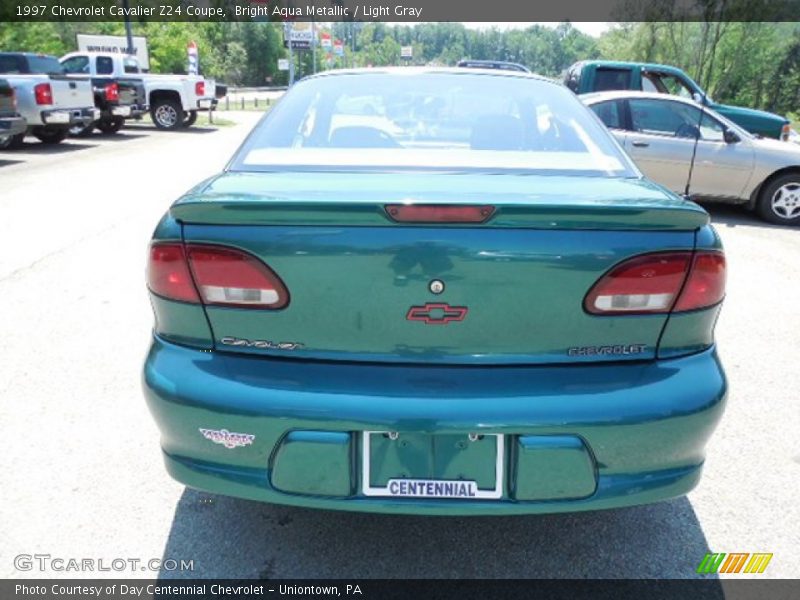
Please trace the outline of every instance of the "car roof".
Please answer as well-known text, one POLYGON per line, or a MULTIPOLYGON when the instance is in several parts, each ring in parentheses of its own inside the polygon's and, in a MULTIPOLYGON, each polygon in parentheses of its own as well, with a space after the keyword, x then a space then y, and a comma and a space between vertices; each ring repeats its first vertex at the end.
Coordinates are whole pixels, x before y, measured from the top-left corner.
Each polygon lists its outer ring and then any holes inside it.
POLYGON ((646 98, 667 101, 675 101, 698 107, 701 106, 692 99, 670 94, 655 92, 650 92, 631 90, 614 90, 610 91, 594 92, 580 95, 580 99, 586 104, 593 104, 604 101, 627 98, 646 98))
POLYGON ((122 58, 131 58, 136 59, 136 56, 127 54, 111 52, 84 51, 83 51, 78 50, 66 53, 61 57, 76 55, 87 56, 112 56, 110 57, 119 56, 122 58))
POLYGON ((467 68, 482 68, 517 71, 531 73, 530 69, 519 63, 505 61, 489 60, 467 59, 462 59, 457 63, 456 67, 467 68))
POLYGON ((661 70, 676 73, 678 72, 683 73, 682 69, 671 65, 656 63, 625 61, 601 60, 586 60, 578 62, 582 66, 589 65, 603 67, 638 67, 643 68, 646 70, 661 70))
POLYGON ((325 77, 334 77, 348 75, 388 74, 397 76, 427 74, 455 74, 463 76, 482 76, 509 77, 542 81, 562 87, 561 83, 535 73, 489 68, 485 69, 481 68, 445 67, 426 67, 403 66, 401 67, 376 67, 341 69, 335 69, 322 72, 303 78, 303 80, 307 80, 325 77))
POLYGON ((30 57, 49 58, 53 58, 53 55, 44 53, 28 52, 1 51, 0 55, 6 55, 30 57))

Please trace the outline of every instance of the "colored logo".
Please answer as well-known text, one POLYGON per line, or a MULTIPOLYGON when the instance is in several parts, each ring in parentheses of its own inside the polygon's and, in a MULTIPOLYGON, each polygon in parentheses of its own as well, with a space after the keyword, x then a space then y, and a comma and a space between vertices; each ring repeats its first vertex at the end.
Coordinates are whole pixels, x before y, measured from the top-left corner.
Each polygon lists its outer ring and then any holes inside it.
POLYGON ((256 436, 251 434, 229 432, 227 429, 215 430, 200 428, 199 430, 203 437, 217 444, 220 444, 229 449, 251 445, 256 436))
POLYGON ((702 574, 715 574, 720 573, 727 574, 750 573, 760 574, 764 572, 773 556, 773 553, 707 553, 697 568, 696 572, 702 574))
POLYGON ((453 307, 448 304, 438 303, 427 303, 423 306, 412 306, 406 315, 406 319, 412 321, 421 321, 427 324, 446 324, 452 321, 463 321, 466 316, 468 311, 467 307, 453 307))

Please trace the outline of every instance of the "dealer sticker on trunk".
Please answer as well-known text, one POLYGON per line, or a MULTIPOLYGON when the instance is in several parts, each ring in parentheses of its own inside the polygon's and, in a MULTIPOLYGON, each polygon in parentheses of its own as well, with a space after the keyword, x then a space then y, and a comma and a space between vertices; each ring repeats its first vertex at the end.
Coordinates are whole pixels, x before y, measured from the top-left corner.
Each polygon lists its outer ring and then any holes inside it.
POLYGON ((386 488, 390 496, 428 498, 477 498, 478 487, 475 481, 451 480, 400 479, 390 479, 386 488))

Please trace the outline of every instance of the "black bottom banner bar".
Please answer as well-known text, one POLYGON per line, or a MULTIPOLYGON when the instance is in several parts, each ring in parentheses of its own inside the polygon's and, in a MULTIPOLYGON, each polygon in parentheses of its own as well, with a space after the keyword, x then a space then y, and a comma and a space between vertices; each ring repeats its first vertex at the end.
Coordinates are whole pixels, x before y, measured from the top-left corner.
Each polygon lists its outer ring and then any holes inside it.
POLYGON ((387 600, 413 598, 444 600, 463 600, 495 598, 506 600, 535 598, 560 599, 658 600, 663 599, 738 599, 779 600, 800 598, 800 580, 710 579, 658 580, 653 579, 631 580, 429 580, 216 580, 206 579, 184 580, 88 580, 0 580, 0 597, 4 600, 85 600, 249 600, 278 598, 309 599, 351 598, 361 600, 387 600))

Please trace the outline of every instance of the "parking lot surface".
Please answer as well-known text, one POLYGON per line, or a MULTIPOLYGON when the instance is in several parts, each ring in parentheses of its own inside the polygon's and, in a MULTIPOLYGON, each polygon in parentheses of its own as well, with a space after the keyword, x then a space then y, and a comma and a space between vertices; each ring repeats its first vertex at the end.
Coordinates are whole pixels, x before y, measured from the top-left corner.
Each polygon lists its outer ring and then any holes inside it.
POLYGON ((800 409, 798 405, 800 338, 800 230, 772 227, 735 208, 709 208, 726 247, 729 265, 728 297, 717 328, 719 347, 731 383, 727 412, 712 440, 701 485, 687 497, 644 507, 566 515, 490 518, 431 518, 351 514, 290 508, 215 496, 187 489, 170 479, 162 465, 157 433, 140 392, 140 371, 153 320, 144 284, 144 266, 150 233, 165 210, 180 193, 221 168, 258 118, 258 113, 225 113, 237 126, 165 133, 143 125, 126 128, 119 136, 72 140, 52 149, 30 141, 21 152, 0 152, 0 297, 3 339, 0 349, 0 389, 3 439, 0 572, 5 577, 79 576, 170 577, 691 577, 706 552, 766 552, 775 554, 763 577, 800 577, 797 549, 800 544, 800 409), (94 572, 17 570, 14 558, 22 554, 103 561, 107 567, 116 558, 193 560, 193 570, 173 571, 158 567, 94 572))

